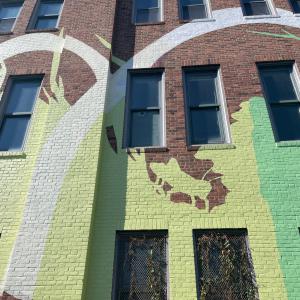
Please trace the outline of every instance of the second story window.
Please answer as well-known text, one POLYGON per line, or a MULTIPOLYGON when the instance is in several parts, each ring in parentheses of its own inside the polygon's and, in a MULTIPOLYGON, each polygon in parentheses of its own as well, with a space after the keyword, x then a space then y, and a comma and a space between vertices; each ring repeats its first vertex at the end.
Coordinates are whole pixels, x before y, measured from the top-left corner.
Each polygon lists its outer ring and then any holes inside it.
POLYGON ((28 128, 40 87, 42 78, 40 77, 27 76, 25 77, 15 77, 11 78, 8 89, 2 101, 0 108, 1 115, 0 116, 0 151, 15 151, 22 150, 26 134, 28 128))
POLYGON ((213 144, 218 144, 228 142, 228 137, 226 131, 225 113, 224 100, 222 96, 220 79, 219 76, 219 72, 217 68, 201 69, 187 69, 184 71, 185 77, 185 88, 186 108, 188 136, 188 145, 213 144))
POLYGON ((16 1, 0 1, 0 32, 10 32, 12 31, 17 18, 18 17, 22 7, 23 3, 24 2, 16 1))
POLYGON ((116 300, 125 299, 148 300, 153 299, 168 300, 167 289, 167 231, 157 230, 159 231, 137 231, 129 232, 127 231, 117 232, 116 240, 113 295, 112 299, 116 300))
POLYGON ((268 104, 270 116, 276 141, 281 141, 300 140, 300 97, 298 81, 296 71, 293 66, 293 64, 282 64, 263 65, 259 66, 259 69, 263 86, 264 93, 268 104))
POLYGON ((209 17, 209 15, 208 0, 180 0, 181 16, 182 19, 185 20, 204 19, 209 17))
POLYGON ((144 147, 163 146, 163 106, 162 81, 163 75, 162 71, 152 70, 144 72, 130 72, 128 79, 128 89, 126 103, 125 134, 125 146, 130 147, 144 147))
POLYGON ((41 0, 39 3, 30 25, 30 29, 52 29, 57 28, 62 8, 63 2, 63 0, 41 0))
POLYGON ((265 15, 270 15, 272 14, 269 0, 241 0, 243 9, 243 12, 245 16, 265 15))
POLYGON ((290 0, 293 10, 294 13, 299 14, 300 14, 300 0, 290 0))
POLYGON ((140 24, 147 23, 156 23, 162 21, 162 1, 164 0, 134 0, 134 23, 140 24))

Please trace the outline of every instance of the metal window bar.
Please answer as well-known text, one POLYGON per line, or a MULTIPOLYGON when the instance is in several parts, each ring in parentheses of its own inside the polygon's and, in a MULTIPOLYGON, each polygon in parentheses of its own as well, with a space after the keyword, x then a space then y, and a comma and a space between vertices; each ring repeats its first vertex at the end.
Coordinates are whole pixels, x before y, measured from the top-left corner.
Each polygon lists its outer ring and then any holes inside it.
POLYGON ((114 300, 167 300, 167 262, 166 258, 167 250, 167 237, 166 233, 156 232, 143 233, 139 232, 125 233, 117 233, 115 286, 114 300))
POLYGON ((197 279, 198 299, 213 300, 255 300, 259 299, 257 286, 249 247, 245 231, 237 231, 235 230, 231 232, 210 230, 211 231, 198 231, 194 232, 195 254, 197 279))

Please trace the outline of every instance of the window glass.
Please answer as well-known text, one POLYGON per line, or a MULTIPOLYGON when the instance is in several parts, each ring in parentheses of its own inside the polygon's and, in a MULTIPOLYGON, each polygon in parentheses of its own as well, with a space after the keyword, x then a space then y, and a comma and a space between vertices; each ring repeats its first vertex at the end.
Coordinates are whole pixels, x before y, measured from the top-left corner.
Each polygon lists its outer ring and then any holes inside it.
POLYGON ((24 112, 32 112, 35 101, 40 85, 40 80, 28 80, 20 81, 22 80, 18 81, 14 81, 12 85, 11 92, 9 95, 9 102, 7 108, 7 113, 24 112))
POLYGON ((191 143, 196 145, 199 144, 205 144, 220 143, 224 142, 223 134, 221 130, 222 126, 219 114, 219 108, 211 108, 209 109, 203 109, 191 110, 190 115, 191 113, 191 143))
POLYGON ((142 112, 133 112, 131 119, 131 147, 139 147, 156 146, 160 146, 160 115, 158 111, 144 111, 142 112))
POLYGON ((182 11, 183 16, 182 16, 184 20, 202 19, 207 18, 207 16, 206 7, 202 5, 199 5, 195 6, 183 6, 183 13, 182 11))
POLYGON ((50 3, 52 2, 47 2, 43 3, 43 1, 40 5, 38 14, 39 16, 52 15, 59 15, 62 3, 60 2, 56 2, 50 3))
POLYGON ((15 3, 13 4, 6 4, 0 5, 0 17, 1 19, 6 18, 6 19, 11 18, 17 18, 18 15, 21 7, 22 5, 22 3, 15 3))
POLYGON ((10 32, 14 25, 15 21, 15 19, 0 19, 0 32, 10 32))
POLYGON ((159 107, 160 87, 161 79, 161 75, 155 74, 136 74, 132 76, 131 89, 131 108, 159 107))
POLYGON ((266 1, 248 0, 244 0, 244 11, 247 16, 258 15, 269 15, 270 13, 270 11, 268 5, 266 1))
POLYGON ((20 150, 22 147, 24 139, 27 129, 30 118, 30 117, 26 116, 25 117, 5 118, 2 125, 0 132, 0 151, 9 151, 20 150))
POLYGON ((57 24, 57 17, 50 17, 52 18, 48 18, 38 19, 36 23, 36 27, 34 28, 39 29, 56 28, 57 24))
POLYGON ((300 104, 288 104, 286 105, 273 105, 271 108, 274 124, 276 128, 278 139, 282 141, 295 140, 300 140, 300 104))
POLYGON ((293 100, 297 98, 291 78, 292 69, 288 68, 283 68, 281 69, 277 69, 265 70, 262 74, 263 80, 265 84, 266 93, 270 102, 277 102, 283 100, 293 100))
POLYGON ((188 98, 190 106, 195 106, 209 104, 217 104, 218 100, 217 99, 217 92, 215 83, 217 75, 216 73, 211 75, 206 76, 199 73, 187 73, 187 80, 188 98))
POLYGON ((183 6, 193 5, 197 5, 202 4, 202 5, 206 4, 203 2, 206 0, 182 0, 181 2, 183 6))
POLYGON ((141 9, 158 8, 159 6, 159 0, 135 0, 136 9, 141 9))
POLYGON ((296 13, 300 13, 300 0, 291 0, 292 6, 295 14, 296 13))

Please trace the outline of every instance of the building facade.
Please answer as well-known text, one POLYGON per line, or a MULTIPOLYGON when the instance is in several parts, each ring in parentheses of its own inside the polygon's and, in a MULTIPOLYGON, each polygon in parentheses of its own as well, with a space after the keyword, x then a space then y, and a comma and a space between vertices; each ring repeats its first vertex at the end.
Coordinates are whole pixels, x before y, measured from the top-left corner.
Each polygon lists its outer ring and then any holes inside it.
POLYGON ((92 300, 124 299, 163 300, 226 299, 300 300, 300 172, 300 76, 300 1, 288 0, 95 0, 26 0, 22 1, 0 1, 0 82, 1 88, 0 123, 0 299, 77 299, 92 300))

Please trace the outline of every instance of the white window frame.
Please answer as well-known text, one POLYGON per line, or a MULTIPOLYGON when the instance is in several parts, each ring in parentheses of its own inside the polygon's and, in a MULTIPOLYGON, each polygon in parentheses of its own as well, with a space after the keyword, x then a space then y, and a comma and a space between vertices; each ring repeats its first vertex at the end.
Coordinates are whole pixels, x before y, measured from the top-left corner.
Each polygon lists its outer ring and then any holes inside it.
POLYGON ((47 30, 58 29, 60 22, 61 17, 65 2, 65 0, 38 0, 35 7, 31 18, 28 26, 28 30, 47 31, 47 30), (46 15, 42 17, 53 17, 57 16, 57 22, 55 27, 49 28, 42 28, 44 29, 35 28, 39 17, 38 14, 39 9, 42 3, 50 3, 53 2, 62 2, 60 10, 58 15, 46 15))
POLYGON ((207 16, 206 18, 194 19, 188 19, 190 20, 183 19, 183 9, 182 0, 179 0, 179 13, 181 21, 187 22, 204 21, 211 20, 213 18, 212 15, 212 11, 211 4, 210 0, 203 0, 206 11, 207 16))
POLYGON ((3 95, 0 101, 0 130, 2 129, 2 125, 3 121, 6 116, 5 112, 9 102, 9 95, 11 91, 13 84, 13 82, 19 80, 32 79, 32 80, 36 79, 40 79, 40 87, 38 88, 34 104, 31 113, 25 112, 27 113, 16 113, 16 115, 30 115, 30 120, 28 124, 27 129, 25 133, 23 141, 22 146, 20 149, 16 150, 0 150, 0 152, 20 152, 24 151, 25 145, 26 147, 28 137, 30 130, 32 121, 36 108, 43 82, 44 76, 44 74, 31 74, 29 75, 11 75, 8 79, 3 95))
MULTIPOLYGON (((8 32, 13 32, 15 28, 15 26, 20 15, 24 5, 24 0, 12 0, 14 1, 2 0, 4 1, 0 1, 0 4, 7 4, 20 3, 21 5, 20 9, 17 16, 15 17, 17 18, 2 18, 1 20, 15 19, 14 23, 10 31, 8 32)), ((0 33, 6 33, 1 31, 0 31, 0 33)), ((0 9, 1 11, 1 7, 0 5, 0 9)))
POLYGON ((241 2, 241 7, 244 18, 248 19, 263 18, 274 17, 278 16, 276 8, 274 3, 273 0, 257 0, 254 2, 265 2, 270 12, 270 14, 262 15, 251 15, 249 16, 245 14, 244 1, 245 0, 240 0, 241 2))
MULTIPOLYGON (((282 68, 287 67, 291 67, 292 69, 291 80, 296 96, 298 101, 300 107, 300 75, 299 70, 296 63, 291 61, 286 62, 282 62, 278 62, 266 63, 258 64, 258 68, 269 67, 279 68, 281 66, 282 68)), ((300 139, 296 140, 280 140, 277 130, 276 125, 271 109, 271 105, 269 101, 268 102, 268 97, 267 92, 264 87, 264 83, 261 75, 260 73, 260 78, 261 82, 262 90, 265 97, 265 100, 268 111, 271 124, 273 132, 274 139, 276 143, 287 142, 296 142, 300 140, 300 139)), ((297 102, 296 100, 295 103, 297 102)))
POLYGON ((184 89, 185 115, 186 123, 186 137, 187 145, 193 147, 193 146, 214 145, 227 145, 232 144, 232 140, 230 132, 230 123, 227 105, 225 94, 220 66, 202 66, 198 67, 183 67, 184 89), (186 79, 186 75, 189 71, 194 72, 192 71, 197 71, 205 73, 205 72, 216 71, 217 75, 216 79, 217 81, 217 87, 216 85, 218 96, 218 104, 220 108, 220 112, 221 116, 222 126, 221 130, 223 130, 224 137, 224 141, 221 143, 192 144, 191 141, 190 115, 190 107, 188 102, 187 83, 186 79))
POLYGON ((126 97, 125 102, 125 108, 123 136, 123 148, 145 149, 166 148, 166 122, 165 87, 165 73, 164 69, 158 68, 154 68, 152 69, 134 69, 128 70, 127 77, 126 97), (135 74, 161 74, 161 99, 159 99, 160 111, 160 129, 161 127, 160 136, 160 140, 161 144, 152 146, 130 146, 131 128, 131 118, 130 120, 131 108, 130 98, 131 92, 131 77, 135 74))
POLYGON ((139 1, 137 0, 133 0, 132 13, 132 23, 135 25, 141 25, 154 24, 159 23, 164 21, 164 0, 158 0, 159 7, 158 7, 160 11, 159 16, 160 14, 160 20, 157 22, 151 22, 141 23, 136 21, 137 13, 136 5, 136 1, 139 1))

